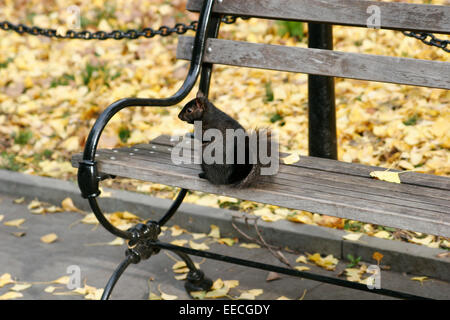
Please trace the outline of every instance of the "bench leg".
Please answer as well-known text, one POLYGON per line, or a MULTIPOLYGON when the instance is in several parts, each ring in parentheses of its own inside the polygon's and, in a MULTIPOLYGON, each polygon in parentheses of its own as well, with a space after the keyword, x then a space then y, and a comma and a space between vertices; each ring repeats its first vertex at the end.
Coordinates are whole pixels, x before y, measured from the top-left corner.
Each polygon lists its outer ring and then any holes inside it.
POLYGON ((207 278, 202 270, 196 268, 195 264, 193 263, 191 259, 187 254, 177 251, 172 251, 176 254, 185 262, 187 267, 189 268, 189 272, 185 283, 185 287, 186 291, 190 294, 191 292, 200 291, 205 291, 209 290, 212 286, 213 282, 210 278, 207 278))
MULTIPOLYGON (((308 75, 308 102, 309 106, 308 110, 309 116, 309 156, 333 159, 337 159, 336 117, 335 104, 335 90, 333 77, 313 75, 308 75)), ((333 44, 332 26, 314 23, 308 23, 309 34, 308 43, 309 48, 327 49, 332 50, 333 44)))
POLYGON ((120 277, 126 269, 132 262, 132 260, 128 255, 127 258, 123 261, 121 263, 116 269, 110 278, 106 286, 105 287, 102 295, 101 300, 108 300, 110 296, 115 285, 120 277))

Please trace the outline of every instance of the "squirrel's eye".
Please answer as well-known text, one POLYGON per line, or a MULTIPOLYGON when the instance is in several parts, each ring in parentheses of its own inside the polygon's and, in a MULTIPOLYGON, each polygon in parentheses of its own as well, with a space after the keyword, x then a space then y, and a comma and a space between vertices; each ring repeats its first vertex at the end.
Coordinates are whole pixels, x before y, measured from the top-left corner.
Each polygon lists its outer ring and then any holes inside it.
POLYGON ((189 113, 190 113, 194 110, 192 108, 188 108, 187 111, 189 113))

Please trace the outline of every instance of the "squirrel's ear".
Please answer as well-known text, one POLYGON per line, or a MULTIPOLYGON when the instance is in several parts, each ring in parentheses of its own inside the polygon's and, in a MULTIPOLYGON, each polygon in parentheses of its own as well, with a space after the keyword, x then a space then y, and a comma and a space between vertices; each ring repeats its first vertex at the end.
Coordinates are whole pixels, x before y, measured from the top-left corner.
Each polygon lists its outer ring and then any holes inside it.
POLYGON ((196 97, 197 99, 202 98, 206 97, 205 96, 204 94, 200 89, 197 93, 196 97))
POLYGON ((203 109, 204 103, 202 100, 203 99, 197 98, 196 97, 195 102, 197 108, 203 109))
POLYGON ((197 93, 197 98, 195 99, 195 103, 197 107, 201 109, 205 109, 206 108, 206 104, 207 100, 206 97, 202 96, 199 96, 197 93))

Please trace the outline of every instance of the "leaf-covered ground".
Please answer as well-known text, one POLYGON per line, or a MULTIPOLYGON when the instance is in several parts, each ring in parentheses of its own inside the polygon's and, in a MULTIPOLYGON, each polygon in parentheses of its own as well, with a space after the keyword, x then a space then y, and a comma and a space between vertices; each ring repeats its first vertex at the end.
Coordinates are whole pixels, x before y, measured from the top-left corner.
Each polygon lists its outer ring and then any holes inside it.
MULTIPOLYGON (((0 251, 0 260, 10 262, 0 268, 0 300, 25 299, 100 299, 109 273, 114 270, 128 244, 123 239, 115 237, 99 226, 99 222, 92 213, 86 212, 76 207, 71 198, 65 198, 59 203, 48 203, 27 197, 15 198, 10 195, 0 194, 0 241, 7 250, 0 251), (33 251, 26 257, 17 258, 16 252, 29 251, 33 251)), ((374 284, 374 270, 382 270, 382 283, 389 283, 389 288, 439 299, 448 297, 448 283, 419 274, 399 274, 394 260, 388 258, 389 264, 382 253, 374 250, 368 255, 363 257, 349 254, 345 257, 336 257, 331 254, 311 253, 294 250, 285 246, 268 245, 254 219, 246 216, 247 224, 238 224, 233 226, 238 233, 245 236, 239 239, 215 225, 206 225, 196 232, 177 225, 163 226, 159 238, 163 242, 195 249, 212 251, 221 254, 233 252, 233 256, 274 265, 282 265, 293 269, 366 284, 374 284)), ((175 299, 252 299, 327 299, 339 297, 362 299, 366 297, 364 293, 346 288, 333 288, 331 297, 327 294, 329 287, 312 280, 294 278, 278 273, 233 266, 209 259, 192 258, 196 266, 215 282, 209 290, 192 292, 189 296, 182 288, 182 283, 187 277, 190 268, 176 255, 165 250, 158 255, 153 255, 150 261, 152 268, 142 270, 142 265, 128 268, 119 282, 112 295, 113 299, 129 298, 170 300, 175 299)), ((116 227, 124 231, 138 222, 143 223, 144 219, 127 211, 108 212, 105 217, 116 227)), ((347 241, 366 241, 358 238, 363 234, 347 233, 343 238, 347 241)), ((449 253, 443 252, 436 257, 444 260, 449 253)), ((243 218, 235 217, 237 221, 244 222, 243 218)), ((369 298, 376 299, 372 294, 367 293, 369 298)))
MULTIPOLYGON (((87 135, 97 116, 111 103, 121 98, 133 96, 159 98, 170 96, 179 88, 186 74, 188 63, 175 58, 177 37, 113 41, 54 40, 1 31, 0 44, 0 167, 27 173, 65 179, 74 179, 76 171, 70 165, 71 155, 82 150, 87 135)), ((340 160, 440 175, 450 175, 450 91, 343 79, 336 79, 337 127, 340 160)), ((247 128, 269 126, 277 130, 283 150, 307 155, 307 75, 223 66, 215 66, 211 88, 211 98, 216 105, 227 111, 247 128)), ((82 0, 77 2, 81 11, 81 28, 104 30, 155 27, 196 20, 198 15, 185 11, 185 0, 164 1, 82 0)), ((449 247, 444 239, 336 218, 192 192, 186 200, 201 204, 239 209, 259 215, 266 220, 289 219, 293 221, 363 232, 385 238, 414 239, 433 247, 449 247)), ((161 134, 180 135, 192 129, 177 118, 180 107, 164 108, 135 108, 124 110, 113 119, 103 133, 99 146, 108 148, 147 142, 161 134)), ((335 26, 334 31, 334 46, 336 50, 443 61, 450 61, 450 55, 442 50, 424 45, 420 41, 406 37, 401 32, 335 26)), ((72 2, 63 0, 1 1, 0 20, 57 28, 63 33, 66 28, 72 2)), ((280 26, 272 21, 252 19, 222 26, 219 37, 254 42, 306 47, 306 41, 279 33, 280 26)), ((174 197, 175 190, 165 186, 122 179, 104 182, 109 186, 125 188, 164 197, 174 197)), ((404 2, 448 4, 446 0, 410 1, 404 2)), ((193 91, 186 100, 193 99, 193 91)))

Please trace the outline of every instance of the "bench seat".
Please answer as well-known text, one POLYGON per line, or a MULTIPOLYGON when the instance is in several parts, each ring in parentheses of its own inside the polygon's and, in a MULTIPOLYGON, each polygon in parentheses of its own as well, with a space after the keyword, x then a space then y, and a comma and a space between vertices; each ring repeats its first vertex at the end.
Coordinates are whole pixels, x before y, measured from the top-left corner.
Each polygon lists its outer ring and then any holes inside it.
MULTIPOLYGON (((265 176, 252 188, 240 189, 224 186, 215 186, 197 176, 201 172, 200 165, 192 164, 175 165, 171 160, 171 152, 177 140, 163 134, 148 144, 141 144, 130 147, 110 150, 102 149, 97 151, 96 161, 99 172, 106 174, 152 182, 177 187, 232 197, 294 209, 302 210, 386 226, 450 237, 450 179, 446 177, 410 172, 400 174, 401 184, 376 180, 370 177, 371 171, 383 171, 387 169, 359 164, 352 164, 333 160, 303 156, 297 163, 286 165, 281 159, 279 172, 274 176, 265 176)), ((77 167, 82 155, 77 153, 72 159, 73 166, 77 167)))

